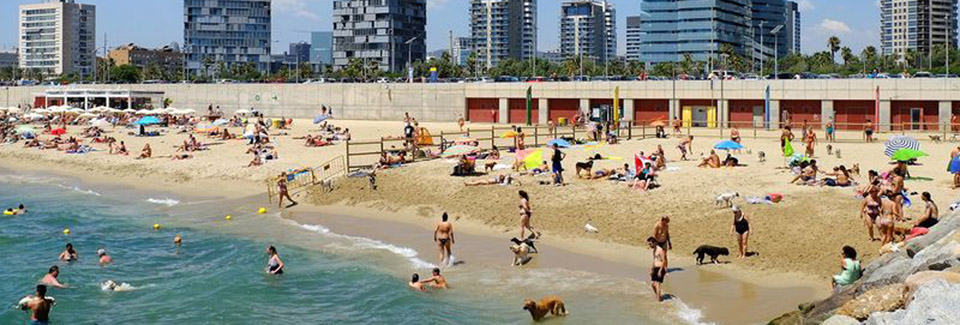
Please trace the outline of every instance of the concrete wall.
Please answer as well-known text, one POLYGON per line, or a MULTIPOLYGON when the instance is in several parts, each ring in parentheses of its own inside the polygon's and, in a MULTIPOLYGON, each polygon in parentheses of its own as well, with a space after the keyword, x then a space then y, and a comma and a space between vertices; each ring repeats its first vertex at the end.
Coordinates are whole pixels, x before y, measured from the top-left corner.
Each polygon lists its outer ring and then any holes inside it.
MULTIPOLYGON (((550 83, 424 84, 329 84, 309 85, 287 84, 220 84, 118 85, 82 85, 69 87, 95 89, 121 89, 163 91, 173 102, 173 107, 203 110, 210 104, 217 105, 228 112, 238 109, 255 107, 270 116, 313 117, 322 105, 333 107, 336 117, 345 119, 397 120, 406 112, 423 121, 453 121, 466 113, 466 98, 525 99, 527 87, 533 87, 533 99, 583 99, 612 98, 614 88, 619 86, 621 99, 763 100, 765 86, 770 86, 772 100, 815 100, 819 101, 842 100, 874 100, 877 87, 882 101, 960 101, 960 79, 842 79, 838 80, 721 81, 677 81, 550 83)), ((0 90, 0 106, 10 106, 32 103, 35 96, 42 94, 47 87, 5 87, 0 90)), ((543 106, 539 113, 545 115, 547 110, 543 106)))

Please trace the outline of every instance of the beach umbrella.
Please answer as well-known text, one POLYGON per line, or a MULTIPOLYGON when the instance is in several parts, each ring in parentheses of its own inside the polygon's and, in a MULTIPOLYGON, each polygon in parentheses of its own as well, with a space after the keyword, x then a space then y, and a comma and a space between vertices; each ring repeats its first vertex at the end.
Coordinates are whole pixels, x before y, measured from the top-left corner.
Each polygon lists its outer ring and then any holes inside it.
POLYGON ((714 146, 714 149, 721 150, 739 150, 744 148, 745 147, 741 144, 734 141, 729 140, 725 140, 718 143, 714 146))
POLYGON ((97 120, 92 120, 90 123, 91 126, 103 128, 106 127, 111 126, 111 123, 104 119, 95 119, 97 120))
POLYGON ((129 113, 136 113, 137 111, 131 108, 127 108, 127 109, 122 110, 122 112, 129 113))
POLYGON ((158 111, 143 109, 142 109, 140 110, 134 111, 139 115, 152 115, 160 113, 158 111))
POLYGON ((524 164, 527 169, 533 169, 539 167, 544 160, 543 157, 543 149, 534 149, 524 153, 523 158, 518 157, 524 164))
POLYGON ((112 110, 110 107, 102 106, 98 106, 94 108, 90 111, 99 112, 108 112, 112 110))
POLYGON ((196 110, 192 109, 184 109, 180 111, 183 115, 196 114, 196 110))
POLYGON ((919 150, 909 149, 899 149, 891 156, 891 160, 899 161, 903 162, 908 161, 919 158, 925 156, 929 155, 919 150))
POLYGON ((519 136, 519 133, 511 130, 506 132, 501 135, 501 138, 515 138, 519 136))
POLYGON ((952 174, 956 174, 960 173, 960 156, 958 156, 951 159, 951 160, 948 167, 948 171, 952 174))
POLYGON ((24 118, 33 120, 37 119, 41 119, 45 117, 41 114, 35 113, 30 113, 23 116, 24 118))
POLYGON ((30 126, 24 125, 23 125, 16 128, 16 133, 21 135, 30 134, 36 134, 36 132, 34 128, 30 126))
POLYGON ((455 145, 445 150, 442 155, 444 157, 451 157, 465 155, 474 153, 480 150, 477 146, 459 145, 455 145))
POLYGON ((83 113, 78 116, 80 118, 92 118, 97 117, 97 115, 92 113, 83 113))
POLYGON ((666 126, 666 122, 662 120, 658 120, 651 123, 650 126, 657 127, 664 127, 666 126))
POLYGON ((548 147, 552 147, 555 145, 562 148, 568 148, 572 145, 567 141, 562 139, 555 139, 547 141, 547 145, 548 147))
POLYGON ((51 134, 57 136, 62 135, 66 133, 66 130, 62 128, 59 128, 51 130, 51 134))
POLYGON ((10 122, 14 122, 18 121, 18 119, 14 117, 11 117, 6 121, 10 122))
POLYGON ((146 116, 135 122, 134 123, 134 124, 139 125, 147 125, 158 124, 162 122, 156 117, 152 116, 146 116))
POLYGON ((236 114, 249 114, 250 112, 250 110, 246 109, 239 109, 234 112, 236 114))
POLYGON ((37 108, 39 109, 35 109, 31 112, 38 113, 48 113, 50 112, 49 109, 43 108, 37 108))
POLYGON ((919 150, 920 146, 919 142, 915 139, 909 136, 901 135, 896 135, 887 140, 884 144, 885 150, 884 152, 886 156, 891 157, 899 150, 904 149, 908 149, 919 150))
POLYGON ((216 121, 212 122, 212 125, 215 126, 223 126, 229 124, 229 120, 223 119, 217 119, 216 121))
POLYGON ((83 109, 79 108, 72 108, 67 110, 68 113, 79 114, 86 112, 83 109))
POLYGON ((58 106, 53 106, 48 108, 48 111, 52 113, 61 113, 66 112, 66 109, 64 107, 58 106))
POLYGON ((319 115, 315 117, 314 116, 313 123, 315 124, 319 124, 327 120, 328 119, 328 115, 319 115))

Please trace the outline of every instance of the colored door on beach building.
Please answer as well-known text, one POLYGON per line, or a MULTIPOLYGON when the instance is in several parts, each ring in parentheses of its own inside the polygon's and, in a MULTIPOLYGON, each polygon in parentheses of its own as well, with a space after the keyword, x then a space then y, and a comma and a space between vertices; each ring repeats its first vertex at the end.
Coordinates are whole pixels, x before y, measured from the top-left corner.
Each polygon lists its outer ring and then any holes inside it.
POLYGON ((688 106, 684 106, 682 109, 682 121, 683 127, 691 127, 692 125, 693 116, 692 111, 692 107, 688 106))
POLYGON ((706 127, 715 128, 717 125, 717 120, 716 107, 708 106, 684 106, 682 109, 682 119, 684 127, 706 127))
POLYGON ((716 128, 717 126, 717 112, 715 107, 708 107, 707 110, 707 127, 712 128, 716 128))
POLYGON ((467 98, 467 120, 474 123, 494 123, 498 122, 499 106, 499 99, 495 98, 467 98))

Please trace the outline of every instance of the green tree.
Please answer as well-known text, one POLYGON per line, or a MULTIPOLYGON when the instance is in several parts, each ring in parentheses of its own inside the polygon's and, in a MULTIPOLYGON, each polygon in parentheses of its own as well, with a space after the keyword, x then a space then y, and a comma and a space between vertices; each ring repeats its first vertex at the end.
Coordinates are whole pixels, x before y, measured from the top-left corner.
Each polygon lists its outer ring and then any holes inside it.
POLYGON ((651 74, 655 76, 665 76, 674 77, 677 69, 676 63, 672 62, 662 62, 653 66, 651 74))
POLYGON ((480 71, 480 68, 476 51, 471 51, 467 58, 465 68, 468 76, 477 77, 480 71))
POLYGON ((848 47, 842 47, 840 51, 841 53, 841 57, 844 63, 844 66, 847 66, 855 57, 853 54, 852 50, 848 47))
POLYGON ((128 64, 124 64, 126 65, 116 66, 111 69, 110 74, 112 80, 121 82, 126 83, 138 83, 142 78, 140 68, 136 66, 128 64))
POLYGON ((215 62, 212 57, 208 56, 204 56, 203 61, 204 70, 204 74, 203 79, 206 79, 210 77, 210 73, 209 71, 212 66, 214 66, 215 62))
POLYGON ((162 70, 156 62, 149 63, 142 73, 145 80, 157 80, 164 79, 162 70))
POLYGON ((831 60, 835 60, 835 56, 836 52, 840 50, 841 42, 841 40, 836 36, 832 36, 827 40, 828 45, 828 49, 830 53, 831 60))
MULTIPOLYGON (((872 70, 876 66, 877 54, 877 49, 873 46, 867 46, 861 53, 865 66, 864 68, 872 70)), ((865 73, 869 73, 869 71, 864 71, 865 73)))

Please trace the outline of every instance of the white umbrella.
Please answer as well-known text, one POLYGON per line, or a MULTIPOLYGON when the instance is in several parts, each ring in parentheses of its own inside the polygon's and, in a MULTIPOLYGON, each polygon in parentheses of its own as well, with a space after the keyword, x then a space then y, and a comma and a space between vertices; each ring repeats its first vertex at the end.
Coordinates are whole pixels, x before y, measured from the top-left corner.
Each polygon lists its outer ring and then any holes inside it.
POLYGON ((127 109, 122 110, 122 112, 131 113, 136 113, 137 111, 131 108, 127 108, 127 109))
POLYGON ((104 119, 95 119, 90 122, 91 126, 103 128, 106 127, 111 126, 110 122, 104 119))
POLYGON ((235 110, 235 114, 248 114, 251 112, 247 109, 240 109, 236 111, 235 110))
POLYGON ((49 109, 41 108, 37 109, 34 109, 33 112, 36 113, 48 113, 50 112, 49 109))
POLYGON ((47 109, 52 113, 61 113, 66 112, 66 109, 61 106, 54 106, 47 109))
POLYGON ((136 111, 136 114, 143 115, 150 115, 157 114, 157 112, 152 110, 142 109, 136 111))
POLYGON ((196 110, 192 109, 185 109, 181 111, 181 112, 186 115, 192 114, 196 114, 196 110))
POLYGON ((97 114, 89 113, 83 113, 78 116, 80 118, 92 118, 97 117, 97 114))
POLYGON ((69 113, 78 114, 80 114, 86 112, 82 109, 78 108, 72 108, 66 111, 69 113))
POLYGON ((23 117, 27 119, 42 119, 44 116, 40 114, 36 113, 30 113, 23 116, 23 117))

